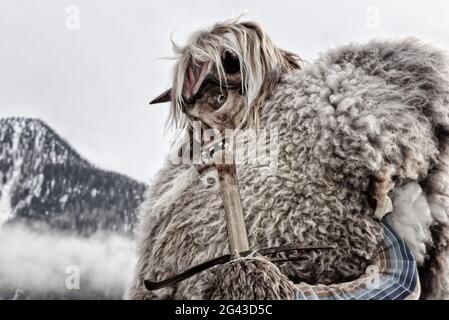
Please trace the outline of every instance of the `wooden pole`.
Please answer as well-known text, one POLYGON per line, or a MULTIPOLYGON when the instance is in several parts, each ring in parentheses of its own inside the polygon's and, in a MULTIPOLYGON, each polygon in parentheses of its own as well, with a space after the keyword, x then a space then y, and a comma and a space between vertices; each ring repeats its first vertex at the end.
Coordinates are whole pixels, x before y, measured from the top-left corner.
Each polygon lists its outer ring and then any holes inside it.
POLYGON ((239 256, 239 253, 249 250, 248 238, 244 221, 243 213, 236 172, 235 162, 230 163, 216 164, 223 202, 227 227, 228 238, 231 256, 239 256))

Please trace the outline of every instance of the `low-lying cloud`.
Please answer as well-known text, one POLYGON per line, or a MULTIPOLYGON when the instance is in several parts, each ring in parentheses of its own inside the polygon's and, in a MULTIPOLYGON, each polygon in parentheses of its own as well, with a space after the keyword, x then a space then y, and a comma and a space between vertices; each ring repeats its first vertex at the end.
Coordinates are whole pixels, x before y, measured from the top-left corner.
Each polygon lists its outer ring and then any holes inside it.
POLYGON ((45 297, 62 298, 113 298, 118 299, 123 298, 132 277, 135 260, 134 240, 115 234, 99 233, 87 238, 61 234, 50 232, 44 233, 22 226, 4 226, 0 228, 0 297, 7 298, 41 298, 45 297))

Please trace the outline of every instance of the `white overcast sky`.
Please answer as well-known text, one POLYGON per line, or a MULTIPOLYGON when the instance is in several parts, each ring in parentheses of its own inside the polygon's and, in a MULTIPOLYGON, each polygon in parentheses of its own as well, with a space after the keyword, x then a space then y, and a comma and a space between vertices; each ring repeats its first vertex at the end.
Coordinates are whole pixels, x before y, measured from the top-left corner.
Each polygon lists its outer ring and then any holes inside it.
POLYGON ((174 31, 174 38, 182 43, 188 34, 200 27, 247 12, 245 19, 252 19, 261 23, 277 45, 295 52, 309 61, 330 47, 354 41, 366 41, 374 37, 421 36, 449 49, 449 0, 318 0, 235 1, 199 0, 195 1, 175 0, 155 1, 141 0, 0 0, 0 117, 11 116, 37 117, 45 121, 72 144, 82 155, 98 166, 127 174, 147 183, 161 165, 168 148, 169 139, 163 137, 167 105, 148 107, 148 101, 169 86, 172 62, 158 58, 171 56, 170 34, 174 31), (68 14, 74 7, 79 9, 80 29, 67 29, 68 14))

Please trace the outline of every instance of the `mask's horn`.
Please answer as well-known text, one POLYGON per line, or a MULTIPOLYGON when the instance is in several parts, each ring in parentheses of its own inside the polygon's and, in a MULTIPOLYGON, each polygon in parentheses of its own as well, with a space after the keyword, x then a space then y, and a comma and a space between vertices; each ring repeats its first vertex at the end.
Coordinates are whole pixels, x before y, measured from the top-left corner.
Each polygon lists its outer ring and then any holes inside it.
POLYGON ((167 102, 171 101, 171 88, 169 89, 157 97, 148 104, 152 105, 150 104, 155 104, 167 102))

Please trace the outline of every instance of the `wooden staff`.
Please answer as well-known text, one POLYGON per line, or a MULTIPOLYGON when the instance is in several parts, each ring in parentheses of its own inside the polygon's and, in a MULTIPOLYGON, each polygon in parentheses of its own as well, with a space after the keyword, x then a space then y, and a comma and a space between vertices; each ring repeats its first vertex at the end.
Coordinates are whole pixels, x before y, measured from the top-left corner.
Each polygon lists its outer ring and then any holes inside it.
POLYGON ((243 213, 237 178, 235 161, 233 156, 234 155, 225 150, 226 155, 225 159, 225 163, 218 163, 215 165, 217 170, 221 190, 226 222, 230 252, 232 255, 238 257, 240 252, 243 252, 249 250, 248 238, 244 221, 243 213), (226 163, 228 159, 232 159, 231 163, 226 163))

